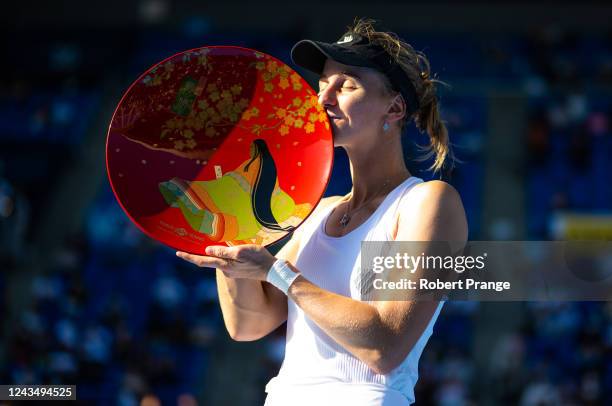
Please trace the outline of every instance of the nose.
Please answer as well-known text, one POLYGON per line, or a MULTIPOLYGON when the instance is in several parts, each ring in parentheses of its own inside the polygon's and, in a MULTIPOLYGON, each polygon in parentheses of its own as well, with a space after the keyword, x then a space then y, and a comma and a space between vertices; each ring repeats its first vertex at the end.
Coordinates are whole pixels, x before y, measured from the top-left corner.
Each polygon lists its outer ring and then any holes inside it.
POLYGON ((336 96, 336 92, 334 91, 333 86, 329 85, 323 90, 318 94, 318 103, 325 108, 326 107, 335 105, 337 102, 336 96))

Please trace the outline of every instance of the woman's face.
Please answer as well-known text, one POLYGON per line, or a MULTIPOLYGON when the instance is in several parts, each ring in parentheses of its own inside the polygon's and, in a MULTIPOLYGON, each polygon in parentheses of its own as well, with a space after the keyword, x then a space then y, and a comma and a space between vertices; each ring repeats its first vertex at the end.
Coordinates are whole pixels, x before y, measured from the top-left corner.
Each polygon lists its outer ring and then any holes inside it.
POLYGON ((392 99, 386 90, 383 75, 373 69, 344 65, 329 59, 325 63, 324 69, 319 81, 319 102, 324 108, 329 116, 334 136, 334 146, 349 145, 362 145, 366 146, 370 143, 377 142, 377 135, 381 132, 384 121, 392 99))

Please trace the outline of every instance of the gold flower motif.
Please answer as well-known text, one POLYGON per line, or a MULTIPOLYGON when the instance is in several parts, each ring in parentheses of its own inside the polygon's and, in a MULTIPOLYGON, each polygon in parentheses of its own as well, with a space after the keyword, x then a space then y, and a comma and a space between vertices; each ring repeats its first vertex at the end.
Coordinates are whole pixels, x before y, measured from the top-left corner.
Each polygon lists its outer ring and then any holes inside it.
POLYGON ((284 90, 285 89, 288 87, 289 87, 289 81, 285 78, 281 78, 280 77, 278 86, 282 89, 284 90))
POLYGON ((236 95, 240 94, 242 91, 242 86, 235 84, 230 89, 233 94, 236 95))
POLYGON ((301 80, 300 76, 296 73, 295 72, 291 74, 290 77, 291 82, 295 84, 295 83, 299 83, 301 80))

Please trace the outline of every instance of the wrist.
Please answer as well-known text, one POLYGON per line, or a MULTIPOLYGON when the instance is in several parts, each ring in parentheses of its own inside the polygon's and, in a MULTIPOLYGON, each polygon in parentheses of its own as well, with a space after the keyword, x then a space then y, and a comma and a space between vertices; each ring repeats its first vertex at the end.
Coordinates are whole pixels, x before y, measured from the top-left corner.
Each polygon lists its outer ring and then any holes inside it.
POLYGON ((289 262, 283 259, 278 259, 273 263, 268 272, 266 277, 266 281, 270 283, 277 288, 287 295, 288 293, 288 289, 301 273, 296 272, 290 267, 289 262))
POLYGON ((275 257, 271 257, 270 260, 269 260, 262 264, 260 268, 259 275, 261 275, 256 278, 263 281, 267 281, 269 271, 270 272, 271 267, 279 260, 275 257))

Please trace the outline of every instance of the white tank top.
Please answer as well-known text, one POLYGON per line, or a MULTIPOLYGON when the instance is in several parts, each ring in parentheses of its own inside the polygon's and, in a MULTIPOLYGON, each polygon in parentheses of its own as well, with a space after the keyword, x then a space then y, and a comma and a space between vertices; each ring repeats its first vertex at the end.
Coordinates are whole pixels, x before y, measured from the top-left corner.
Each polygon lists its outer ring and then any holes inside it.
MULTIPOLYGON (((432 333, 433 326, 444 302, 440 303, 422 335, 406 358, 396 369, 385 375, 375 373, 369 367, 338 344, 314 323, 292 300, 288 298, 288 312, 285 357, 278 376, 272 379, 265 388, 268 395, 265 405, 310 404, 343 404, 377 406, 409 405, 414 402, 414 386, 418 378, 418 361, 425 345, 432 333), (343 394, 342 403, 333 403, 329 397, 335 394, 343 394), (355 396, 348 404, 346 396, 355 396)), ((408 201, 408 193, 413 186, 424 181, 416 177, 410 177, 390 192, 371 216, 358 227, 342 237, 333 237, 325 234, 325 223, 335 204, 330 205, 313 214, 303 225, 296 265, 305 278, 321 288, 358 300, 362 300, 359 286, 361 241, 388 241, 393 239, 391 233, 399 211, 408 201)))

